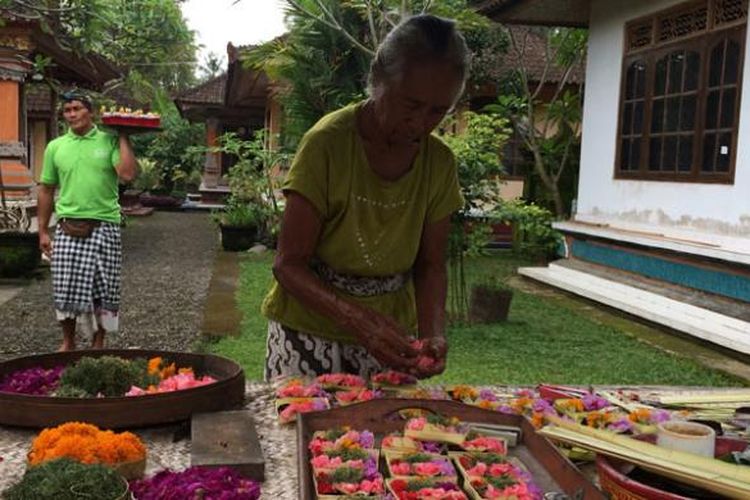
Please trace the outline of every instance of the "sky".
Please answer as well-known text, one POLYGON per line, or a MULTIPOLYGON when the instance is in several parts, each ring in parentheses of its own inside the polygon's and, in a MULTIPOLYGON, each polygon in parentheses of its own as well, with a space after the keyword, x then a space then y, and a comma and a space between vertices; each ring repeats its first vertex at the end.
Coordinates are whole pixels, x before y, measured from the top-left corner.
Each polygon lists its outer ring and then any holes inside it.
POLYGON ((272 39, 284 32, 282 0, 241 0, 233 6, 234 0, 187 0, 181 7, 189 28, 196 32, 196 40, 201 46, 198 61, 202 64, 207 54, 213 52, 223 57, 226 64, 226 45, 231 41, 235 46, 259 43, 272 39))

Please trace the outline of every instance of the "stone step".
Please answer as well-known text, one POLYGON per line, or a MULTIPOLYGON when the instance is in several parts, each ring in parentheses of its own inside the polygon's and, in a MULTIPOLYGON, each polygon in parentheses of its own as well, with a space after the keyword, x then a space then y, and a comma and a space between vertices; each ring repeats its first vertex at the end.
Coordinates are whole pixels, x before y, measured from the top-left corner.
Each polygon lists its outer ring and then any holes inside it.
POLYGON ((650 321, 745 354, 750 354, 750 323, 683 302, 655 293, 552 263, 547 268, 530 267, 518 269, 519 274, 621 310, 650 321))
POLYGON ((265 463, 252 412, 247 410, 239 410, 197 414, 193 415, 191 421, 191 466, 221 467, 225 466, 234 468, 242 475, 262 482, 264 478, 265 463))

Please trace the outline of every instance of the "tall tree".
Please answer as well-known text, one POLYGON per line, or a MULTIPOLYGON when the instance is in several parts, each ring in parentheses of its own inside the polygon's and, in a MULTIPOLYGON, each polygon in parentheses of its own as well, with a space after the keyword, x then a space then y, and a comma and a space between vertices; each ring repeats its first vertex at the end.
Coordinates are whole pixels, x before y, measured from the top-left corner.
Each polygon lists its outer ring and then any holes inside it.
POLYGON ((132 94, 142 100, 151 100, 157 87, 171 93, 189 87, 195 80, 196 47, 193 32, 189 30, 180 10, 180 0, 0 0, 0 13, 3 18, 12 17, 39 21, 43 29, 53 34, 61 44, 81 53, 95 52, 113 61, 126 75, 125 83, 132 94))
POLYGON ((212 51, 205 56, 200 68, 201 74, 200 78, 202 82, 208 81, 222 73, 226 62, 224 57, 212 51))
POLYGON ((464 32, 471 49, 477 54, 483 50, 484 62, 480 65, 482 70, 494 66, 486 54, 499 54, 507 43, 492 23, 469 8, 466 0, 444 0, 439 2, 424 0, 286 0, 286 13, 287 35, 262 46, 247 56, 249 63, 264 70, 272 77, 289 83, 283 102, 288 121, 285 133, 287 141, 292 143, 323 114, 363 96, 365 92, 365 78, 372 58, 379 45, 391 29, 407 16, 426 12, 456 19, 464 32), (494 49, 484 51, 490 43, 494 49))
POLYGON ((560 189, 560 182, 566 172, 576 161, 576 152, 580 143, 580 127, 582 115, 583 80, 571 84, 571 75, 576 68, 580 68, 586 56, 587 31, 578 29, 554 28, 536 28, 519 34, 508 30, 511 53, 519 66, 509 75, 507 93, 499 97, 497 103, 487 106, 488 110, 509 117, 516 131, 533 158, 533 168, 550 197, 556 214, 560 217, 566 214, 567 206, 560 189), (544 41, 545 52, 544 65, 540 75, 532 73, 526 62, 529 58, 527 52, 534 45, 528 41, 530 37, 541 37, 544 41), (542 94, 551 87, 552 93, 551 98, 542 94))

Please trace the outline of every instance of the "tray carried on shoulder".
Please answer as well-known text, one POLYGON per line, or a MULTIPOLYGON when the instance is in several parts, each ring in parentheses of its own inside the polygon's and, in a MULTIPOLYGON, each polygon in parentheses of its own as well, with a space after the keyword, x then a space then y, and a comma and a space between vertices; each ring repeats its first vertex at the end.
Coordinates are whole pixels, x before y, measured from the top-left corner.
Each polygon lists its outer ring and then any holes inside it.
POLYGON ((573 499, 597 500, 606 498, 603 493, 592 484, 570 460, 560 453, 550 441, 538 434, 526 418, 518 415, 508 415, 452 401, 403 399, 379 399, 324 411, 299 414, 297 421, 299 499, 312 500, 316 498, 313 479, 309 463, 311 456, 307 447, 314 432, 349 425, 352 429, 373 431, 377 443, 386 434, 403 429, 405 422, 399 415, 399 411, 407 409, 420 409, 450 417, 456 417, 466 422, 492 424, 520 427, 522 431, 517 446, 509 449, 508 455, 519 459, 533 475, 535 483, 546 492, 563 492, 573 499))
POLYGON ((110 129, 118 133, 123 132, 129 135, 139 134, 146 133, 157 133, 163 131, 163 128, 160 126, 156 127, 152 126, 132 125, 118 124, 103 123, 102 126, 110 129))

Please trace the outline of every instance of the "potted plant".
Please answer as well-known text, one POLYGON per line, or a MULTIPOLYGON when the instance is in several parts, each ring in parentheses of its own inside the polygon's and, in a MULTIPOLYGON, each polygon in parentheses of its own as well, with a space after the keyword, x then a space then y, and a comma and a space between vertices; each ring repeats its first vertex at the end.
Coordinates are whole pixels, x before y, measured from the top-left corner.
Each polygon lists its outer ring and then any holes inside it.
MULTIPOLYGON (((204 149, 209 152, 232 156, 236 158, 236 162, 231 168, 228 175, 231 198, 250 207, 255 217, 254 223, 257 233, 254 241, 260 241, 270 247, 275 246, 275 240, 280 224, 282 209, 277 200, 280 188, 281 173, 288 160, 288 154, 270 147, 270 134, 264 129, 254 131, 253 137, 248 140, 241 139, 236 133, 230 132, 219 137, 219 146, 204 149)), ((238 207, 231 207, 232 211, 238 207)))
POLYGON ((472 287, 470 301, 469 318, 471 322, 478 323, 495 323, 502 322, 507 320, 513 295, 513 290, 506 284, 502 281, 496 280, 488 280, 472 287))
MULTIPOLYGON (((24 206, 19 204, 11 205, 7 202, 5 190, 3 183, 3 173, 0 169, 0 277, 19 277, 27 274, 36 268, 41 258, 38 242, 38 233, 29 231, 31 222, 24 206)), ((8 189, 15 187, 10 185, 8 189)))
POLYGON ((466 120, 464 132, 457 134, 449 133, 441 136, 456 156, 459 181, 465 205, 453 216, 448 245, 449 297, 448 307, 452 321, 466 321, 470 307, 469 302, 469 284, 465 277, 464 258, 482 255, 491 239, 492 225, 497 222, 493 214, 496 207, 502 203, 495 179, 505 171, 498 153, 509 136, 508 121, 497 115, 468 112, 464 115, 466 120))
POLYGON ((258 239, 259 216, 257 210, 249 203, 241 200, 234 196, 230 196, 223 210, 219 211, 213 213, 213 218, 220 228, 222 248, 227 251, 243 251, 247 250, 255 244, 258 239))

